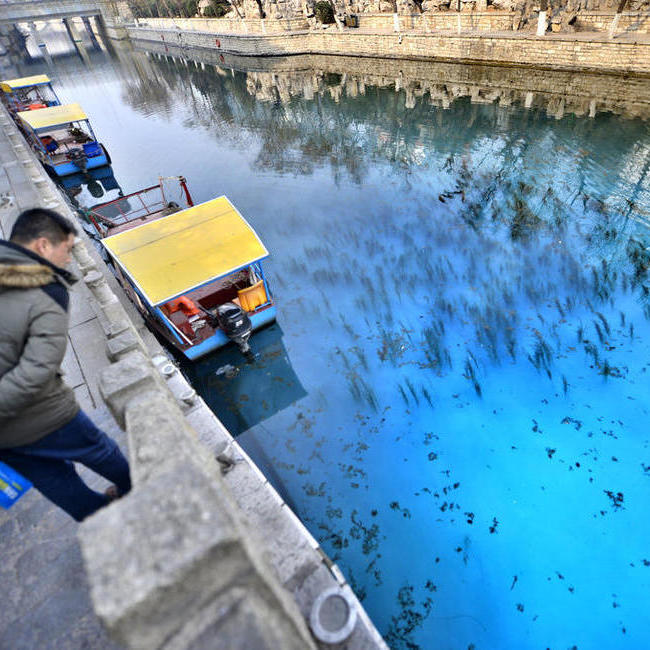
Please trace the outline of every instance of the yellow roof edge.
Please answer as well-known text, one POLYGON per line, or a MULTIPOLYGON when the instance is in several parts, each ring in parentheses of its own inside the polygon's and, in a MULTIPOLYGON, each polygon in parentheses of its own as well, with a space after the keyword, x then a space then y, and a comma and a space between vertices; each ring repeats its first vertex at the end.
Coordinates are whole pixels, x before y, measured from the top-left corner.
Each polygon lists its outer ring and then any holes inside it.
MULTIPOLYGON (((265 258, 270 255, 268 250, 255 230, 228 197, 227 195, 223 194, 221 195, 207 200, 184 209, 167 216, 177 215, 181 213, 222 198, 226 199, 239 216, 253 232, 266 252, 265 258)), ((148 224, 144 223, 126 231, 120 232, 105 238, 101 240, 102 243, 116 237, 118 237, 126 232, 132 232, 140 228, 146 227, 148 224)), ((257 261, 264 258, 263 257, 253 261, 257 261)))
POLYGON ((208 284, 218 279, 226 276, 238 270, 244 269, 248 266, 264 259, 269 256, 268 250, 266 255, 261 256, 246 263, 240 266, 235 267, 224 273, 222 273, 202 282, 166 297, 150 303, 152 307, 157 307, 163 304, 192 291, 200 287, 208 284))
POLYGON ((53 106, 32 111, 21 111, 16 114, 27 125, 34 130, 45 128, 50 128, 73 122, 86 120, 89 119, 79 103, 72 103, 70 104, 53 106))
MULTIPOLYGON (((230 203, 244 221, 246 221, 225 194, 207 200, 184 209, 166 216, 174 216, 191 209, 219 199, 224 198, 230 203)), ((133 232, 141 228, 148 226, 151 222, 142 224, 108 237, 103 238, 101 241, 103 243, 120 236, 127 232, 133 232)), ((101 207, 101 204, 94 207, 96 208, 101 207)))
POLYGON ((0 81, 0 86, 4 92, 12 92, 13 90, 29 86, 41 85, 44 84, 51 83, 51 79, 46 75, 42 74, 40 75, 34 75, 26 77, 6 80, 0 81))

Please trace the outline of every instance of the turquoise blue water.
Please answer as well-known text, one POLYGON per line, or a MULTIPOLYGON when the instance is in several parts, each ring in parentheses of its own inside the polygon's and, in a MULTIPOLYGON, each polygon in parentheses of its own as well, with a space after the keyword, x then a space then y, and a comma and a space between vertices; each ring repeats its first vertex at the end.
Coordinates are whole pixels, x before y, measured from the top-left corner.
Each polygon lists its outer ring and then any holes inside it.
MULTIPOLYGON (((198 390, 263 469, 346 575, 391 648, 647 648, 650 644, 646 597, 650 583, 650 526, 646 512, 650 482, 647 370, 650 359, 649 289, 650 135, 649 122, 612 115, 550 117, 543 105, 474 104, 461 96, 445 111, 423 96, 411 101, 394 83, 349 85, 350 74, 262 75, 150 58, 134 52, 117 60, 97 53, 88 67, 62 59, 53 72, 62 97, 81 102, 112 156, 115 178, 126 193, 155 182, 157 175, 185 174, 197 202, 226 193, 256 228, 272 254, 266 268, 278 306, 278 324, 252 338, 258 361, 246 365, 234 350, 225 350, 187 370, 198 390)), ((91 202, 86 188, 76 199, 91 202)))

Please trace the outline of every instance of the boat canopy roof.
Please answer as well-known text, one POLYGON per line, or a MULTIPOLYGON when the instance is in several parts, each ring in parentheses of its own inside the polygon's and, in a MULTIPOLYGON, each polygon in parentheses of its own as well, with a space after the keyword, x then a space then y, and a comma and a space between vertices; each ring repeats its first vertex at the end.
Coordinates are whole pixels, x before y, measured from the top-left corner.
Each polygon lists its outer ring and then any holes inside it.
POLYGON ((41 129, 50 128, 88 119, 84 111, 78 103, 54 106, 37 110, 17 112, 17 114, 23 122, 33 130, 36 131, 41 129))
POLYGON ((10 93, 17 89, 49 84, 52 82, 47 75, 35 75, 32 76, 14 79, 6 80, 0 82, 0 88, 6 93, 10 93))
POLYGON ((159 305, 198 287, 245 267, 268 256, 268 252, 256 233, 227 198, 223 196, 106 238, 101 241, 112 256, 135 284, 147 302, 153 306, 159 305))

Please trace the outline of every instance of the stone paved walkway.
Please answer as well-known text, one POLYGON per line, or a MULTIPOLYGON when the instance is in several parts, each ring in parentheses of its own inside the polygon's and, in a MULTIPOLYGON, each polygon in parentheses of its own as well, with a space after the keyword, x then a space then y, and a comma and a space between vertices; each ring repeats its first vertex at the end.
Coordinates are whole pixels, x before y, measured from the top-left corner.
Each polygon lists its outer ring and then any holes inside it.
MULTIPOLYGON (((0 650, 72 650, 83 649, 118 650, 118 646, 108 638, 92 609, 78 542, 76 538, 77 523, 43 498, 33 489, 9 511, 0 510, 0 584, 2 588, 2 606, 0 610, 0 650)), ((88 411, 93 420, 113 437, 123 442, 124 436, 114 424, 108 412, 102 409, 88 411)), ((81 474, 90 485, 99 489, 107 483, 87 470, 82 470, 81 474)))
MULTIPOLYGON (((116 650, 120 648, 108 638, 92 609, 79 546, 76 537, 77 523, 32 490, 8 511, 0 510, 0 650, 75 650, 84 648, 107 650, 116 650)), ((117 427, 99 398, 95 381, 99 372, 108 362, 104 354, 104 336, 91 305, 88 290, 81 284, 71 294, 71 323, 69 348, 63 365, 68 383, 73 386, 81 405, 97 424, 124 446, 125 436, 117 427)), ((0 126, 0 237, 7 237, 13 221, 21 210, 43 204, 4 132, 0 126)), ((88 470, 83 469, 80 473, 89 484, 100 489, 108 483, 88 470)))

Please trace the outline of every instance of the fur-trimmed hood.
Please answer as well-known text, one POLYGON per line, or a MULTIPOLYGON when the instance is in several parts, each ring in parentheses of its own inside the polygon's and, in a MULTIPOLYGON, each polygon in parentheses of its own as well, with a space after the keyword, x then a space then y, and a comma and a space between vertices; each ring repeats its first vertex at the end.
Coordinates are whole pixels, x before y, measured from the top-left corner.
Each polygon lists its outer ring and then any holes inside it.
POLYGON ((77 281, 73 274, 52 264, 31 251, 11 242, 0 240, 0 290, 7 288, 34 288, 48 285, 56 281, 62 281, 66 285, 70 285, 77 281))
POLYGON ((54 271, 46 266, 38 264, 6 264, 0 263, 0 287, 11 288, 33 288, 47 285, 54 281, 55 277, 54 271))

